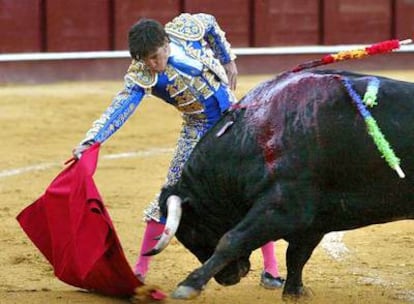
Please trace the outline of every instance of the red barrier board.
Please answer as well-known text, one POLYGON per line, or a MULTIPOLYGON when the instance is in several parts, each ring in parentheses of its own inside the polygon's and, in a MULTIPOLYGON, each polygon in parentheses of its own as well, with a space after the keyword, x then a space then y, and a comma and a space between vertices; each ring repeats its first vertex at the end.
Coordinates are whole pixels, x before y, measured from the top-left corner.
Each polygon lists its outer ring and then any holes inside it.
POLYGON ((394 36, 398 39, 414 38, 414 24, 413 20, 414 12, 414 1, 410 0, 398 0, 395 4, 395 14, 394 18, 395 22, 395 32, 394 36))
POLYGON ((42 0, 23 1, 7 0, 0 0, 0 26, 1 30, 0 41, 0 53, 34 52, 38 52, 42 50, 42 43, 41 28, 42 24, 41 5, 42 0))
POLYGON ((114 0, 114 48, 117 50, 123 50, 128 48, 127 38, 130 27, 142 17, 151 18, 155 19, 164 24, 180 13, 181 6, 180 5, 181 1, 177 0, 148 1, 126 0, 114 0))
POLYGON ((336 44, 362 44, 385 40, 393 38, 392 35, 392 0, 365 0, 362 4, 360 0, 332 0, 325 1, 324 10, 323 44, 327 45, 336 44))
POLYGON ((304 45, 315 45, 319 43, 320 39, 320 30, 319 17, 320 11, 319 0, 264 0, 260 1, 255 1, 254 14, 254 42, 253 46, 281 46, 304 45))
POLYGON ((231 43, 232 47, 249 47, 252 33, 251 19, 252 13, 252 8, 251 1, 247 0, 227 0, 225 3, 221 0, 212 0, 208 1, 200 0, 186 0, 184 3, 184 11, 191 13, 208 13, 214 15, 220 26, 225 33, 228 40, 231 43))
POLYGON ((111 37, 110 0, 73 0, 69 1, 65 0, 48 0, 46 3, 46 18, 47 26, 46 30, 47 36, 47 51, 85 51, 108 50, 111 48, 111 37))

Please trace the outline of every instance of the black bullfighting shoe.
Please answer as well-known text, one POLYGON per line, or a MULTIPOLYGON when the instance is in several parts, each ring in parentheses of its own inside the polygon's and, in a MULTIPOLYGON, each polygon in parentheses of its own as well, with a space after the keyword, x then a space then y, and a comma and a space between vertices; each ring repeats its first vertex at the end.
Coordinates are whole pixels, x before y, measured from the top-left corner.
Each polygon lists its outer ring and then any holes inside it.
POLYGON ((267 289, 274 289, 281 288, 284 284, 285 280, 279 276, 280 277, 273 277, 270 273, 263 271, 261 275, 260 285, 267 289))

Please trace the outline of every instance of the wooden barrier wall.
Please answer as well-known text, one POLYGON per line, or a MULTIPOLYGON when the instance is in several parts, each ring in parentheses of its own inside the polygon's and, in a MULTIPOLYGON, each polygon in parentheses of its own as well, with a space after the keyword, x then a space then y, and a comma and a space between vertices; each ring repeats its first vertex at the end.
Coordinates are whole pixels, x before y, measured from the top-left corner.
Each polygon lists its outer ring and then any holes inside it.
POLYGON ((127 49, 127 33, 130 26, 141 17, 152 17, 164 23, 181 12, 204 12, 214 14, 234 47, 247 47, 313 45, 350 44, 370 43, 393 38, 403 39, 412 37, 414 32, 414 0, 364 0, 363 6, 359 0, 182 0, 143 1, 138 0, 0 0, 0 27, 2 31, 0 38, 0 53, 117 50, 127 49))

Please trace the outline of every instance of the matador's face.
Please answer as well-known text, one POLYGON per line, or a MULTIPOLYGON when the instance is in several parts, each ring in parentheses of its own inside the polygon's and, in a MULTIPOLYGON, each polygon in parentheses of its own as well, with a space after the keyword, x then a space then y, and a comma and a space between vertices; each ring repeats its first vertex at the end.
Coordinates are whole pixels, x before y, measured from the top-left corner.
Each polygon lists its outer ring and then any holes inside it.
POLYGON ((166 42, 163 46, 159 47, 156 52, 150 54, 145 58, 143 58, 143 61, 148 68, 154 73, 161 72, 165 71, 167 65, 167 61, 170 54, 170 46, 168 42, 166 42))

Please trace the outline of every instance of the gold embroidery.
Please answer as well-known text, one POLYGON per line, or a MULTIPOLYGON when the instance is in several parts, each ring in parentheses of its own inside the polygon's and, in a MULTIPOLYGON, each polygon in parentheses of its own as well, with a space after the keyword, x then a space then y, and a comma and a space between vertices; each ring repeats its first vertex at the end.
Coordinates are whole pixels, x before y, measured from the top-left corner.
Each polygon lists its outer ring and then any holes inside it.
POLYGON ((198 60, 206 66, 218 76, 224 83, 228 83, 228 78, 223 66, 220 63, 217 59, 212 56, 205 56, 207 55, 201 53, 201 50, 197 50, 190 45, 184 43, 182 44, 184 48, 186 53, 192 57, 198 60))
POLYGON ((195 120, 205 120, 206 118, 205 114, 203 113, 183 113, 182 117, 185 122, 190 124, 195 122, 193 121, 195 120))
POLYGON ((178 94, 179 94, 179 91, 177 87, 173 84, 170 84, 166 86, 166 89, 170 96, 173 98, 178 94))
POLYGON ((178 73, 172 66, 168 65, 165 72, 168 78, 172 82, 165 87, 170 96, 176 101, 178 110, 185 114, 200 113, 204 111, 204 106, 198 98, 206 99, 213 95, 215 91, 219 88, 220 84, 214 73, 207 69, 202 72, 202 76, 195 76, 197 77, 189 76, 187 77, 178 73))
POLYGON ((214 74, 208 70, 204 70, 202 74, 203 76, 212 87, 216 90, 220 87, 220 83, 216 78, 215 74, 214 74))
POLYGON ((199 89, 199 91, 203 96, 206 99, 212 95, 213 95, 213 91, 207 86, 204 87, 199 89))
POLYGON ((145 66, 142 62, 135 60, 133 60, 127 71, 127 73, 125 77, 127 77, 134 82, 140 86, 144 88, 150 88, 154 86, 158 80, 158 75, 151 72, 150 69, 145 66))
POLYGON ((184 92, 175 98, 179 107, 183 107, 191 103, 195 103, 194 102, 198 103, 202 107, 200 103, 196 100, 195 96, 190 92, 188 91, 186 91, 184 92))
POLYGON ((175 69, 172 66, 168 65, 166 67, 165 73, 168 79, 171 80, 177 77, 177 73, 175 69))
POLYGON ((207 85, 205 81, 201 81, 203 80, 199 77, 197 77, 193 79, 192 83, 194 87, 198 90, 200 90, 202 87, 207 85))
POLYGON ((202 112, 203 110, 203 106, 198 102, 195 102, 191 103, 182 107, 177 108, 182 112, 187 113, 198 112, 202 112))
POLYGON ((187 13, 183 13, 169 22, 165 25, 165 29, 168 34, 176 37, 182 39, 193 41, 199 40, 203 38, 205 32, 205 28, 202 22, 198 20, 198 19, 187 13))
POLYGON ((187 85, 184 82, 180 77, 177 77, 173 80, 175 81, 171 84, 168 84, 166 88, 170 96, 174 98, 176 95, 186 90, 187 89, 187 85))

